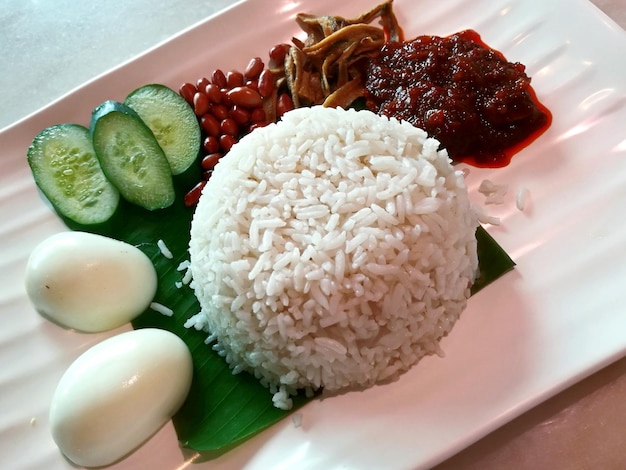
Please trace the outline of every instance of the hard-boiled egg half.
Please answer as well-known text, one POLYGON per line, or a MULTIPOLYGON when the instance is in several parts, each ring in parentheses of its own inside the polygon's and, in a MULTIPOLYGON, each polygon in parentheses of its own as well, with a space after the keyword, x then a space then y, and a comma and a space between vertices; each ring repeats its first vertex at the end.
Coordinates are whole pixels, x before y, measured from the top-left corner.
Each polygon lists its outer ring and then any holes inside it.
POLYGON ((29 258, 25 278, 26 291, 36 310, 45 317, 62 326, 85 332, 98 332, 113 329, 127 323, 143 312, 151 303, 157 288, 157 274, 151 261, 141 250, 127 243, 99 235, 83 232, 63 232, 50 237, 37 246, 29 258))
POLYGON ((110 465, 133 451, 160 429, 175 413, 185 400, 192 380, 192 359, 188 348, 178 336, 164 330, 148 328, 131 331, 114 336, 94 346, 81 355, 67 370, 60 381, 53 397, 50 412, 50 421, 52 437, 66 457, 76 464, 91 467, 110 465))

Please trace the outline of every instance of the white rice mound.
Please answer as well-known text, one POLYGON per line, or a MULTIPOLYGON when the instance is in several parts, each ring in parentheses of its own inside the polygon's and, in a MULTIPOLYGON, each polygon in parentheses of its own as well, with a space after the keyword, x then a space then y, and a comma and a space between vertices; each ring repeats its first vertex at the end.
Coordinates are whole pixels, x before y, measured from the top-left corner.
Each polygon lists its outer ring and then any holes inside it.
POLYGON ((299 389, 334 391, 364 387, 396 378, 426 354, 439 353, 439 340, 450 331, 466 305, 478 265, 475 234, 477 222, 470 205, 462 173, 454 170, 445 150, 438 151, 439 143, 408 123, 382 117, 370 112, 318 107, 291 110, 279 123, 255 130, 237 143, 217 166, 200 199, 191 226, 190 255, 192 286, 203 310, 185 325, 205 330, 214 346, 236 373, 245 370, 255 375, 274 395, 274 406, 289 409, 292 395, 299 389))

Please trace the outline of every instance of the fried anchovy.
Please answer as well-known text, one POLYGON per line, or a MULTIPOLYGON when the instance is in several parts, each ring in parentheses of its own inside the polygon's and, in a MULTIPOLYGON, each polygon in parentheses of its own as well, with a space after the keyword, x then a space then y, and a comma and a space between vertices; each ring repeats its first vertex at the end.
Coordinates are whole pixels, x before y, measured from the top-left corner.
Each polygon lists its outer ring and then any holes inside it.
POLYGON ((348 19, 338 16, 318 16, 302 13, 296 15, 296 21, 306 35, 306 39, 302 40, 295 38, 289 52, 286 56, 283 73, 294 103, 295 107, 318 104, 346 107, 365 93, 361 68, 365 61, 377 53, 385 42, 402 40, 403 34, 393 11, 392 0, 388 0, 352 19, 348 19), (380 26, 369 24, 378 19, 380 26))

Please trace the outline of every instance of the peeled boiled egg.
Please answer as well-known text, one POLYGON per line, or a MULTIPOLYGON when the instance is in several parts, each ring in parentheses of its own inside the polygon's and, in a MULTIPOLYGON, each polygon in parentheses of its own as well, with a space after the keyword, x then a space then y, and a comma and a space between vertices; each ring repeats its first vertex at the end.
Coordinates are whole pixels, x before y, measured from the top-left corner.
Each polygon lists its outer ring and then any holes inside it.
POLYGON ((182 405, 188 393, 192 378, 192 361, 190 352, 184 342, 174 334, 164 330, 148 328, 123 333, 112 337, 92 347, 75 360, 62 377, 53 396, 50 412, 50 423, 52 436, 62 453, 75 464, 90 467, 110 465, 136 449, 162 427, 182 405))
POLYGON ((153 300, 157 287, 157 274, 151 261, 141 250, 127 243, 99 235, 83 232, 64 232, 52 236, 40 243, 31 254, 28 260, 25 277, 26 291, 36 310, 45 317, 62 326, 85 332, 98 332, 116 328, 129 322, 145 310, 153 300))

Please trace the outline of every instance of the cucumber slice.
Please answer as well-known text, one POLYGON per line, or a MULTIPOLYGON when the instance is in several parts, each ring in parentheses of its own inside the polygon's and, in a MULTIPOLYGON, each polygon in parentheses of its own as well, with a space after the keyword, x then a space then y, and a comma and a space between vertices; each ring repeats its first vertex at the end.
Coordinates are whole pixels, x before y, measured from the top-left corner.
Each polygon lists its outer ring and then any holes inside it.
POLYGON ((105 175, 117 188, 125 200, 149 210, 154 210, 168 207, 174 202, 175 196, 173 180, 168 161, 152 132, 135 112, 124 104, 113 101, 106 101, 92 112, 91 131, 94 149, 105 175))
POLYGON ((36 136, 27 152, 27 160, 37 185, 59 214, 77 223, 84 225, 95 225, 109 220, 116 211, 120 199, 118 190, 105 176, 94 150, 89 131, 86 127, 74 124, 60 124, 49 127, 36 136))
POLYGON ((200 151, 201 141, 201 133, 199 123, 193 110, 187 102, 177 93, 164 85, 156 84, 150 84, 141 87, 130 93, 123 103, 132 108, 152 131, 165 154, 169 162, 172 174, 177 175, 182 173, 190 167, 197 159, 200 151))

